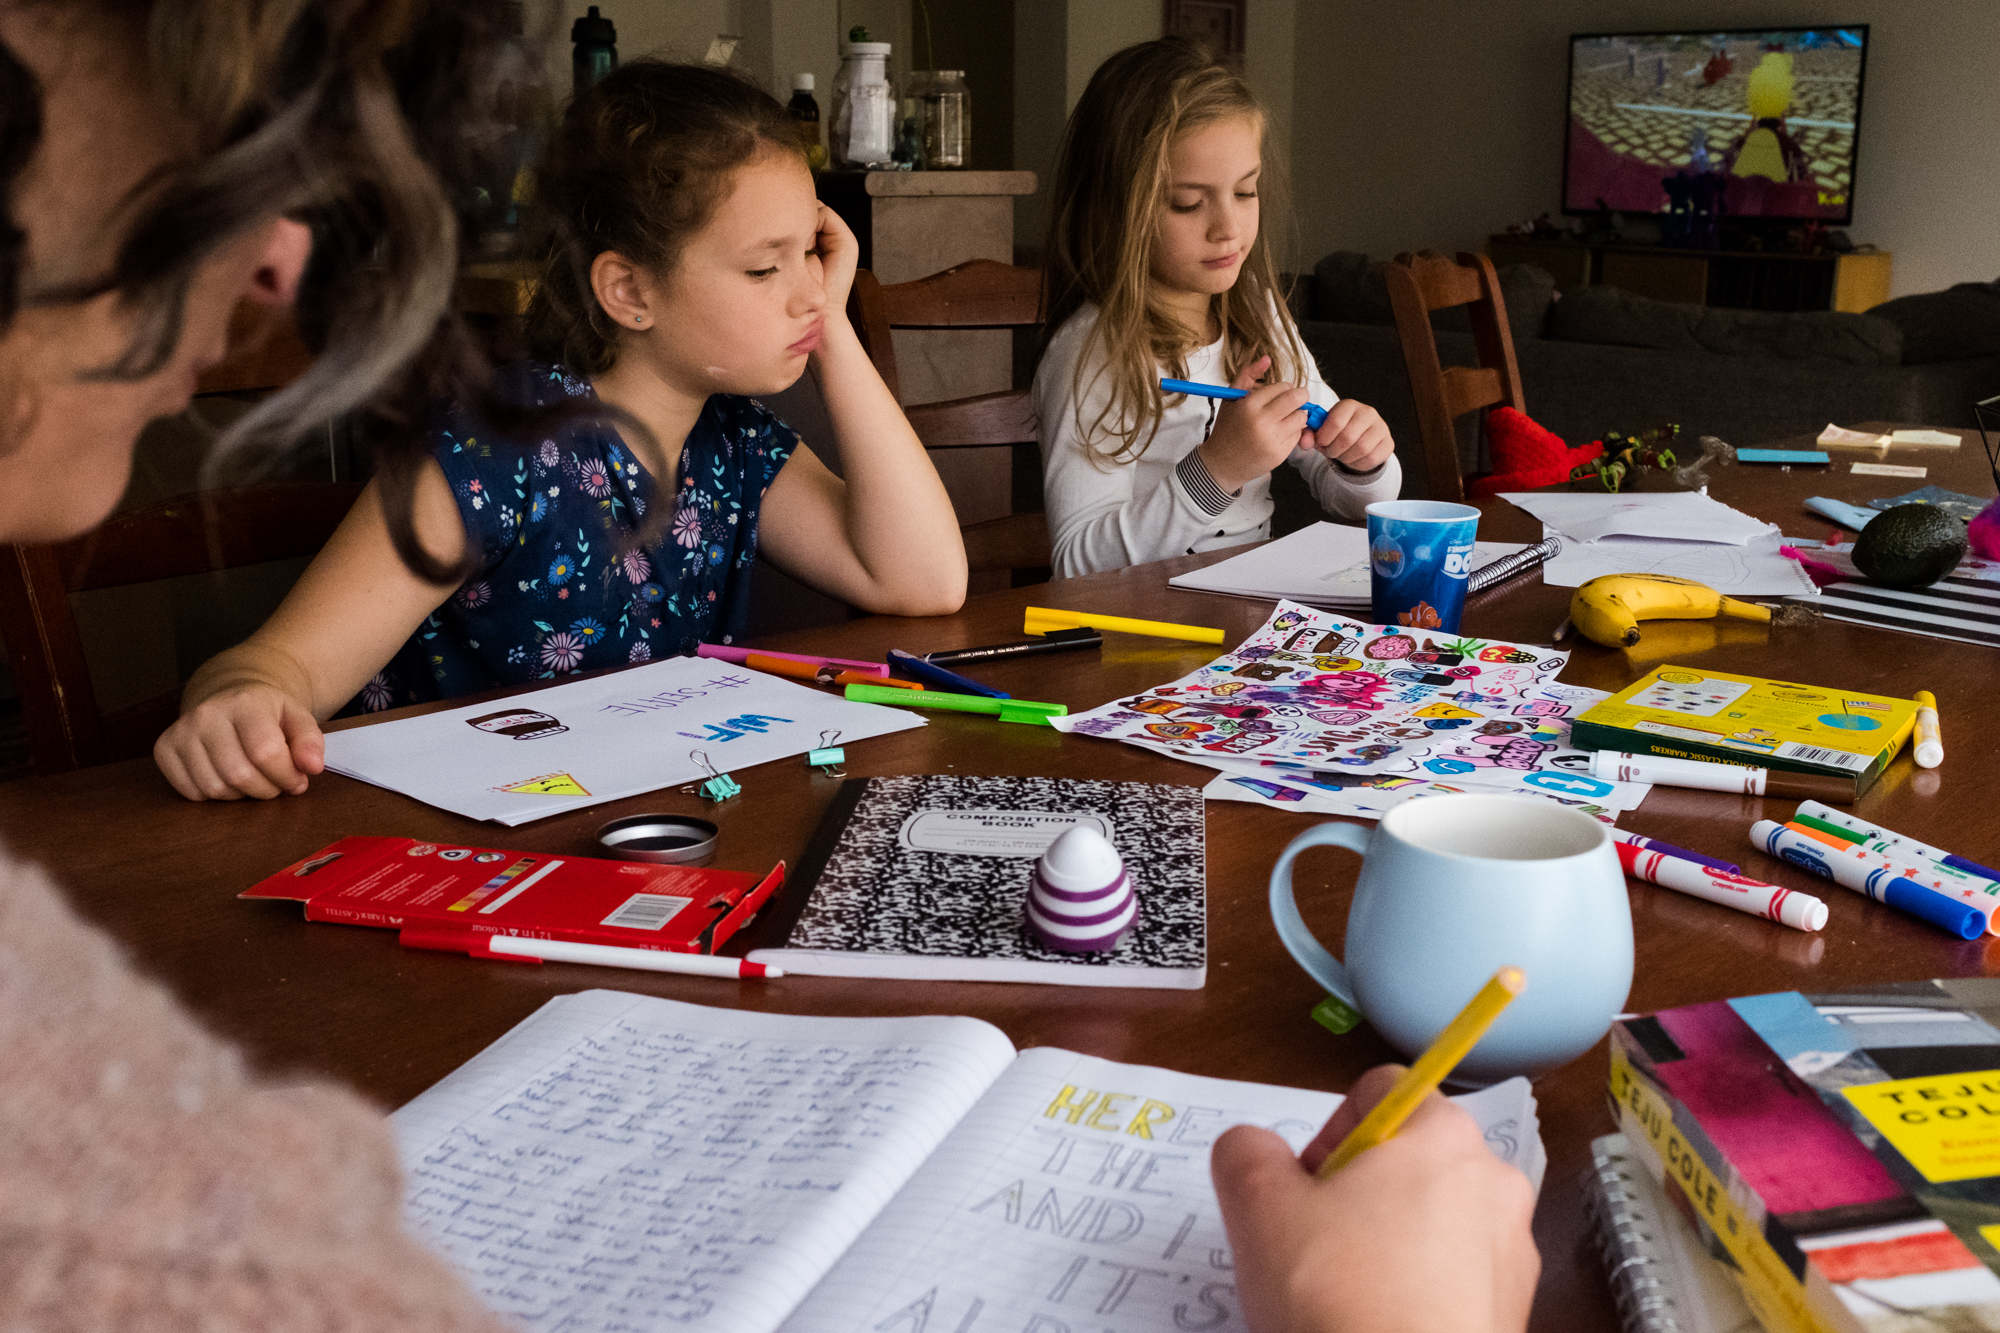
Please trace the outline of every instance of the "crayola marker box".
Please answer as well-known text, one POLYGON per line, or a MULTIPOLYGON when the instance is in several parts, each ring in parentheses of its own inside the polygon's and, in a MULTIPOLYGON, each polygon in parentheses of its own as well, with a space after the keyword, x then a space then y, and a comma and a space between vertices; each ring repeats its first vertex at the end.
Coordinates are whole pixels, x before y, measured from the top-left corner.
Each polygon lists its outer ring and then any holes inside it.
POLYGON ((1669 665, 1662 665, 1576 718, 1571 739, 1577 747, 1733 763, 1783 772, 1813 774, 1853 780, 1857 798, 1873 784, 1915 728, 1916 701, 1669 665))
POLYGON ((569 855, 456 846, 392 837, 347 837, 290 865, 238 895, 247 899, 286 899, 304 902, 306 919, 390 928, 414 934, 491 934, 711 955, 759 910, 784 881, 783 862, 765 875, 679 865, 626 862, 569 855))

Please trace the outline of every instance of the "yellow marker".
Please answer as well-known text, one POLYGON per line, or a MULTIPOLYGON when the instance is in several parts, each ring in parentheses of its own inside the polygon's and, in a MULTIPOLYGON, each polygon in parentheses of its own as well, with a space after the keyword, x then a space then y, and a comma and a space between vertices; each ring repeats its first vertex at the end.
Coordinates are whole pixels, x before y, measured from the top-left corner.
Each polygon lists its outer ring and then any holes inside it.
POLYGON ((1929 691, 1917 691, 1914 698, 1918 705, 1914 757, 1918 766, 1929 769, 1938 767, 1942 763, 1943 752, 1936 699, 1929 691))
POLYGON ((1054 630, 1083 627, 1213 644, 1224 643, 1223 630, 1136 619, 1028 606, 1025 613, 1024 633, 1041 634, 1054 630))
POLYGON ((1524 972, 1515 966, 1502 967, 1432 1042, 1352 1132, 1328 1155, 1317 1172, 1318 1179, 1329 1178, 1361 1153, 1393 1137, 1416 1108, 1473 1048, 1502 1012, 1527 985, 1524 972))

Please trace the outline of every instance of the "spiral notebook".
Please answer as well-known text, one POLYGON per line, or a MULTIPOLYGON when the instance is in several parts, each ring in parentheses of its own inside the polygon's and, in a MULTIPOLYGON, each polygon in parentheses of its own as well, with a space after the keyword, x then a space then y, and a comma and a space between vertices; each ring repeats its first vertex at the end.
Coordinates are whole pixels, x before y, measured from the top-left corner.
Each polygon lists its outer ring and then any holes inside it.
POLYGON ((1762 1326, 1750 1310, 1726 1264, 1712 1255, 1692 1225, 1675 1210, 1623 1134, 1612 1134, 1592 1140, 1592 1165, 1585 1178, 1585 1202, 1626 1333, 1762 1333, 1762 1326))

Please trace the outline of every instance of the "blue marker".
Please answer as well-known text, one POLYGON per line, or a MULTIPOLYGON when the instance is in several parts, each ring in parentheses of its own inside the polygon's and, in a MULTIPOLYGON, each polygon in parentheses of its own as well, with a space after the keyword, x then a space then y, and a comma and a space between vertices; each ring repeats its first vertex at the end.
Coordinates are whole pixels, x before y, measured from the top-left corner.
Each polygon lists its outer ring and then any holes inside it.
MULTIPOLYGON (((1238 400, 1248 396, 1249 391, 1226 386, 1214 385, 1168 378, 1163 378, 1159 383, 1164 392, 1185 394, 1221 400, 1238 400)), ((1306 413, 1308 429, 1317 430, 1326 419, 1327 409, 1309 402, 1300 409, 1306 413)))
POLYGON ((1952 854, 1891 831, 1815 801, 1802 801, 1797 812, 1816 818, 1853 832, 1863 838, 1880 839, 1908 855, 2000 883, 2000 871, 1964 857, 1952 854))
POLYGON ((1892 869, 1872 866, 1866 853, 1847 853, 1769 820, 1759 820, 1749 830, 1753 845, 1809 872, 1929 922, 1962 939, 1973 941, 1986 933, 1986 917, 1976 908, 1904 877, 1892 869))
POLYGON ((935 665, 917 656, 891 648, 885 657, 893 672, 936 686, 945 691, 1000 700, 1012 699, 1010 695, 935 665))

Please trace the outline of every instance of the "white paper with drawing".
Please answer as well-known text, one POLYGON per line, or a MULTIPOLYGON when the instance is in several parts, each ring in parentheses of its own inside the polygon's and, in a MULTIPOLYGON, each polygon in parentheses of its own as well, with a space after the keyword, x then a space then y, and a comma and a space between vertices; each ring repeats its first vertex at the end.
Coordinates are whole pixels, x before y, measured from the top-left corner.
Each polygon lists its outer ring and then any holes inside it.
POLYGON ((843 745, 925 724, 910 711, 857 703, 771 675, 709 659, 676 657, 519 696, 326 735, 326 763, 332 771, 396 791, 466 817, 513 826, 568 810, 710 777, 709 766, 721 773, 805 753, 833 732, 843 745))
MULTIPOLYGON (((1195 1077, 1040 1047, 1017 1057, 1000 1030, 970 1018, 828 1019, 722 1010, 596 990, 557 999, 393 1117, 407 1173, 406 1216, 412 1229, 455 1263, 490 1307, 533 1331, 677 1326, 742 1333, 916 1329, 1019 1330, 1035 1320, 1081 1328, 1241 1327, 1224 1235, 1207 1173, 1207 1146, 1229 1124, 1264 1123, 1300 1146, 1340 1101, 1335 1095, 1195 1077)), ((1528 1083, 1518 1079, 1462 1100, 1496 1152, 1539 1182, 1545 1163, 1528 1083)))

